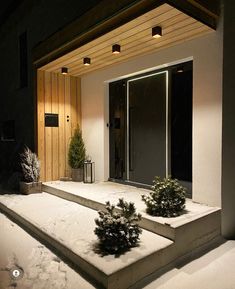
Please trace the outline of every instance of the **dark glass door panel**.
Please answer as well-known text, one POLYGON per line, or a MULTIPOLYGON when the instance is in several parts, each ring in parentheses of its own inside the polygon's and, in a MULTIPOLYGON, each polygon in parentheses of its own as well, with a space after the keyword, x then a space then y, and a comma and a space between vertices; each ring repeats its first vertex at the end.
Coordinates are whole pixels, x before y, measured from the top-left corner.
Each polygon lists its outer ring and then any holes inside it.
POLYGON ((152 184, 153 179, 157 175, 162 177, 166 175, 166 104, 166 84, 167 76, 166 72, 152 75, 145 77, 128 81, 129 103, 129 166, 129 181, 146 184, 152 184))
POLYGON ((172 80, 171 113, 171 173, 172 177, 176 178, 183 181, 192 182, 192 64, 188 63, 185 70, 183 72, 179 73, 176 71, 172 73, 172 80))
POLYGON ((110 148, 110 178, 115 179, 126 179, 126 174, 125 170, 126 164, 126 160, 125 162, 126 156, 125 152, 126 150, 126 88, 125 81, 117 81, 109 84, 109 126, 110 148))

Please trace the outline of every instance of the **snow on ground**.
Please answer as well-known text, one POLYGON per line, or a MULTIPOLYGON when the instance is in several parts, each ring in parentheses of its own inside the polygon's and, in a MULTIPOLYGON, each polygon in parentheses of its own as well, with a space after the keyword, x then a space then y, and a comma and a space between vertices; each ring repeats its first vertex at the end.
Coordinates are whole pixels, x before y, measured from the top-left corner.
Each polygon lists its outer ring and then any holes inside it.
POLYGON ((87 262, 93 265, 102 272, 109 275, 130 265, 138 260, 140 260, 151 254, 171 246, 173 242, 163 237, 145 230, 142 231, 139 246, 134 248, 117 258, 113 255, 103 256, 94 252, 97 242, 97 238, 94 233, 95 225, 95 220, 98 216, 98 212, 73 202, 68 201, 46 193, 41 194, 33 194, 25 196, 21 195, 6 195, 0 196, 0 202, 27 220, 32 224, 34 224, 43 231, 62 243, 73 252, 87 262))
MULTIPOLYGON (((223 244, 200 257, 186 264, 182 264, 166 273, 158 278, 154 275, 151 277, 152 281, 147 285, 142 284, 144 289, 235 289, 235 241, 228 241, 223 244)), ((151 280, 148 278, 148 282, 151 280)))
POLYGON ((0 214, 0 289, 11 289, 15 288, 20 289, 76 289, 74 288, 83 289, 93 289, 95 288, 67 265, 48 249, 32 237, 17 225, 11 221, 2 214, 0 214), (18 281, 11 279, 9 271, 16 266, 23 269, 24 273, 23 278, 18 281))
POLYGON ((142 200, 141 195, 149 194, 150 190, 139 188, 138 187, 111 182, 98 182, 91 184, 86 184, 82 182, 62 181, 54 181, 50 182, 45 182, 44 184, 53 188, 68 192, 68 193, 103 204, 109 200, 113 204, 117 204, 119 198, 123 198, 129 202, 134 202, 138 212, 140 212, 143 217, 162 224, 166 223, 171 225, 172 228, 177 227, 192 221, 204 215, 214 212, 220 208, 207 206, 207 205, 196 203, 189 199, 186 199, 186 204, 184 213, 179 216, 171 218, 160 217, 152 216, 146 213, 146 205, 142 200))
MULTIPOLYGON (((92 285, 85 280, 43 245, 38 242, 27 233, 14 223, 1 214, 0 215, 0 289, 56 289, 96 289, 92 285), (23 268, 24 272, 24 278, 17 282, 13 281, 9 276, 9 269, 16 265, 23 268)), ((235 241, 228 241, 219 247, 192 261, 171 270, 158 278, 153 275, 147 279, 149 285, 142 283, 144 289, 216 289, 235 289, 235 276, 234 272, 235 264, 235 241)))

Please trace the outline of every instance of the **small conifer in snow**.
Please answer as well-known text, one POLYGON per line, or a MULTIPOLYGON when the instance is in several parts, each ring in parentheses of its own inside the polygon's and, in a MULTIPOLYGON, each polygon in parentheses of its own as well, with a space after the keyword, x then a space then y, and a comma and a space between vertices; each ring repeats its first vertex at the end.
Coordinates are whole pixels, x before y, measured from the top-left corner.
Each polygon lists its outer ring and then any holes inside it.
POLYGON ((25 182, 37 182, 39 181, 40 173, 40 164, 36 154, 31 151, 28 147, 25 147, 24 151, 21 155, 21 165, 23 174, 23 178, 25 182))
POLYGON ((114 254, 123 252, 127 250, 132 247, 136 246, 139 240, 139 236, 142 231, 139 227, 138 223, 141 219, 141 215, 136 213, 136 209, 133 202, 129 202, 131 203, 126 202, 122 199, 119 199, 117 206, 120 210, 120 211, 115 210, 115 206, 110 204, 110 202, 106 202, 106 211, 98 211, 99 218, 95 219, 96 227, 94 232, 98 236, 100 248, 104 253, 114 254))
POLYGON ((150 214, 150 215, 168 217, 174 217, 179 215, 185 207, 185 201, 186 189, 175 179, 171 179, 171 177, 161 179, 160 177, 156 177, 153 183, 152 191, 149 196, 142 195, 142 199, 145 203, 147 207, 146 212, 150 214))
POLYGON ((70 164, 71 168, 76 169, 82 168, 85 160, 85 147, 84 142, 82 137, 82 133, 79 127, 78 125, 74 132, 74 134, 71 139, 69 147, 68 158, 69 166, 70 164))

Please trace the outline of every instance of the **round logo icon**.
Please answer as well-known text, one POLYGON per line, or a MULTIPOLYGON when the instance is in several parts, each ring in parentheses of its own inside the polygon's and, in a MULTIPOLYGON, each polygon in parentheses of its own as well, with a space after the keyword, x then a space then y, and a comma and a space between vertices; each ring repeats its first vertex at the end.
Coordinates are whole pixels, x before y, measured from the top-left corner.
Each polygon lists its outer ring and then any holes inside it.
POLYGON ((15 267, 10 270, 10 275, 12 279, 17 280, 21 279, 23 276, 23 270, 21 268, 15 267))

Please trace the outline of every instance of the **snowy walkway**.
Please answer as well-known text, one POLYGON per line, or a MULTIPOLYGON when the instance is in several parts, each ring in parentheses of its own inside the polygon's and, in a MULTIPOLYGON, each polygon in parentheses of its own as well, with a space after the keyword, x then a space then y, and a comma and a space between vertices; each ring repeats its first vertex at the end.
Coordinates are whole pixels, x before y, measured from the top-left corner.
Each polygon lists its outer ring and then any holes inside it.
MULTIPOLYGON (((90 284, 43 245, 38 242, 18 226, 0 213, 0 284, 0 289, 11 289, 15 288, 13 280, 10 279, 8 270, 13 266, 18 265, 24 269, 24 278, 17 282, 17 289, 76 289, 96 289, 90 284)), ((228 241, 217 248, 194 260, 177 268, 171 270, 160 277, 152 275, 147 281, 151 283, 147 285, 143 284, 143 289, 215 289, 235 289, 235 276, 234 272, 235 264, 235 241, 228 241)))
POLYGON ((93 289, 94 287, 66 264, 47 248, 32 237, 17 225, 2 214, 0 214, 0 282, 0 289, 11 289, 15 288, 20 289, 71 289, 79 288, 84 289, 93 289), (16 282, 10 278, 9 270, 16 266, 22 268, 24 272, 23 278, 16 282))
POLYGON ((158 217, 154 217, 149 215, 145 212, 146 207, 144 202, 141 199, 141 195, 149 193, 149 190, 144 189, 112 182, 100 182, 92 184, 85 184, 81 182, 73 182, 69 181, 65 182, 61 181, 53 181, 44 183, 47 187, 54 188, 71 194, 86 199, 104 204, 108 199, 111 203, 116 204, 119 198, 123 198, 127 201, 134 202, 137 209, 141 214, 144 218, 155 221, 161 224, 167 223, 172 227, 177 227, 205 215, 218 210, 218 208, 200 204, 193 202, 189 199, 186 200, 186 209, 185 213, 177 217, 171 218, 158 217))
POLYGON ((21 195, 6 195, 0 196, 0 208, 7 212, 29 229, 48 242, 78 266, 90 276, 105 287, 115 289, 126 288, 146 276, 169 263, 174 258, 174 254, 171 254, 172 250, 167 250, 173 245, 172 241, 158 235, 145 230, 141 233, 139 246, 134 248, 117 258, 113 255, 102 256, 96 252, 97 238, 94 233, 95 225, 94 219, 98 217, 97 211, 88 208, 45 193, 25 196, 21 195))

